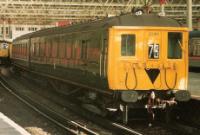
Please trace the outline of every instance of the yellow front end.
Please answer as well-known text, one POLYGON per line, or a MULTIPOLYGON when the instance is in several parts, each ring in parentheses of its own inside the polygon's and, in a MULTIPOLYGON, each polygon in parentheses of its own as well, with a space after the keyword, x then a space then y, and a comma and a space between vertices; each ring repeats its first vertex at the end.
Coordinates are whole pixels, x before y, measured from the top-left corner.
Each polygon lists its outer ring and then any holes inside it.
POLYGON ((4 43, 0 43, 0 57, 3 58, 7 58, 9 55, 9 44, 7 43, 2 42, 4 43))
POLYGON ((116 26, 109 29, 108 66, 108 81, 110 90, 187 90, 188 74, 188 32, 187 28, 163 27, 126 27, 116 26))

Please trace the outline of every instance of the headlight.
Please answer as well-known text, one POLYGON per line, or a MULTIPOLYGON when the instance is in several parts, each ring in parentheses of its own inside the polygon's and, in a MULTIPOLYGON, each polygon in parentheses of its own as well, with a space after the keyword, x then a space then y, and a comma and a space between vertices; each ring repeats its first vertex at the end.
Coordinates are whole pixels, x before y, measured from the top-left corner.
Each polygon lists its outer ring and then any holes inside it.
POLYGON ((6 43, 2 43, 1 48, 3 49, 7 49, 8 48, 8 44, 6 43))

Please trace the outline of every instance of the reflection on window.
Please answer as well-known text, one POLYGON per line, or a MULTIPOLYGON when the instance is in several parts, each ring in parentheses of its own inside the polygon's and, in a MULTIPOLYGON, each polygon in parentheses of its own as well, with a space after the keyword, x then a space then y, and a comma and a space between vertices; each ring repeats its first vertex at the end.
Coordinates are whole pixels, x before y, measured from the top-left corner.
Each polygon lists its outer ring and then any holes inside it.
POLYGON ((135 35, 132 35, 125 34, 121 35, 121 55, 124 56, 134 56, 135 54, 135 35))
POLYGON ((168 35, 168 58, 171 59, 181 59, 182 57, 182 52, 181 48, 182 44, 182 33, 174 32, 169 32, 168 35))

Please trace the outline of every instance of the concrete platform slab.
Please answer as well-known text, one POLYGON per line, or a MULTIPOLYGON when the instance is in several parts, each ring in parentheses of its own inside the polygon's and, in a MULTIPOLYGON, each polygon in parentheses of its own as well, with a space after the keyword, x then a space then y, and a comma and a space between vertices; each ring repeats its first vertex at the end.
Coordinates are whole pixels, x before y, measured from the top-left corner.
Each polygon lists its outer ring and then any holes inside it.
POLYGON ((32 135, 29 133, 24 129, 18 125, 2 113, 0 111, 0 135, 32 135))

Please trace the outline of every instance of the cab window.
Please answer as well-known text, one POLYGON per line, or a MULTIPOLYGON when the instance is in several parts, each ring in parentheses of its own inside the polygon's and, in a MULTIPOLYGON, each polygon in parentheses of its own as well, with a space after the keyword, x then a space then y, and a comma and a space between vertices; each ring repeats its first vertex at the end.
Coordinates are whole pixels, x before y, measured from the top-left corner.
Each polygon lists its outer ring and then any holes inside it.
POLYGON ((182 57, 182 48, 181 50, 182 43, 182 33, 178 32, 169 32, 168 35, 168 58, 171 59, 181 59, 182 57))
POLYGON ((121 35, 121 56, 135 56, 135 35, 133 34, 125 34, 121 35))

